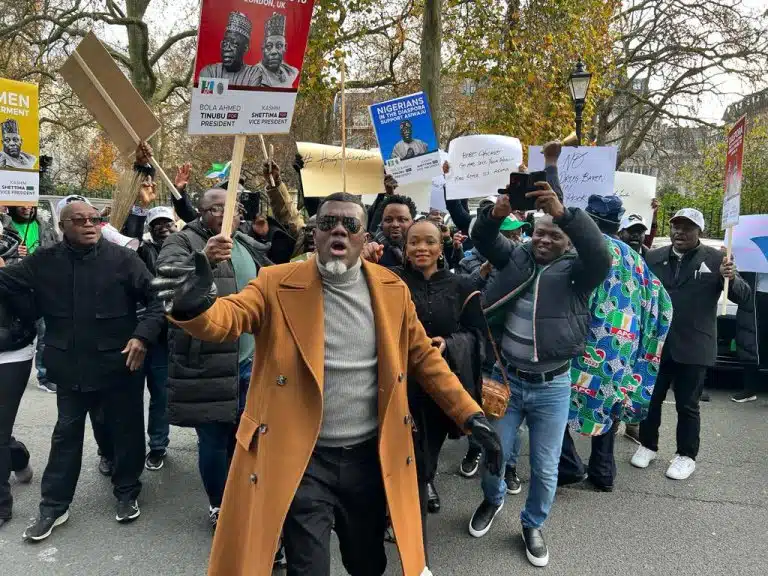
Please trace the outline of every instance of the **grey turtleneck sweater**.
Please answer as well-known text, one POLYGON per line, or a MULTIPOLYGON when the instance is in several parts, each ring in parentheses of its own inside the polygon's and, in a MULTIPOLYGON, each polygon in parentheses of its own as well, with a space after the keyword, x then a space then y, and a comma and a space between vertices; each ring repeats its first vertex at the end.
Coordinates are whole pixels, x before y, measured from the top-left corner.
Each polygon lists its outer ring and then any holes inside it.
POLYGON ((368 285, 359 262, 342 275, 330 275, 316 258, 323 285, 325 346, 324 361, 323 420, 317 444, 326 447, 343 447, 355 445, 375 437, 378 432, 378 400, 376 328, 368 285))

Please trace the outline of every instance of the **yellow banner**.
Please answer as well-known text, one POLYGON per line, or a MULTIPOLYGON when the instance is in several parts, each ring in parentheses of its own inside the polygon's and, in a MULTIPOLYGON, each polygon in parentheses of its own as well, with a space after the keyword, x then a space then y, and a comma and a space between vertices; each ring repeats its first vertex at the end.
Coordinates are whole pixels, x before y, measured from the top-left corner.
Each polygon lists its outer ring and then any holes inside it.
MULTIPOLYGON (((298 151, 304 162, 304 166, 301 170, 302 185, 305 197, 324 197, 343 190, 341 147, 302 142, 297 142, 298 151)), ((379 150, 370 151, 346 148, 346 192, 358 195, 384 193, 384 167, 379 150)))
POLYGON ((38 89, 37 85, 0 78, 0 127, 2 138, 2 151, 0 151, 0 205, 33 205, 37 203, 39 191, 39 130, 38 89))

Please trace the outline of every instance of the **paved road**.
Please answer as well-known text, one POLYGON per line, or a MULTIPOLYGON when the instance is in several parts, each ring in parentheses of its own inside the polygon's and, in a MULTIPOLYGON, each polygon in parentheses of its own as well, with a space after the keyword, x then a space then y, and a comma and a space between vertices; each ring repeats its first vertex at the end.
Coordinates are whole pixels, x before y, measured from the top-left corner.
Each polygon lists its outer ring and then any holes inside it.
MULTIPOLYGON (((618 478, 614 494, 599 494, 582 487, 560 489, 546 532, 552 558, 546 574, 588 576, 601 574, 731 576, 768 574, 768 398, 742 406, 730 403, 725 392, 715 392, 711 403, 703 405, 703 438, 698 470, 688 482, 672 482, 662 474, 674 451, 673 404, 666 404, 660 459, 644 472, 630 467, 628 462, 635 445, 625 438, 617 438, 618 478)), ((164 469, 155 473, 144 472, 140 520, 124 527, 114 522, 114 505, 109 482, 97 473, 96 445, 88 428, 81 476, 69 522, 38 546, 22 543, 21 534, 28 521, 36 515, 42 470, 47 458, 51 430, 56 417, 55 396, 43 393, 31 384, 24 397, 14 433, 29 445, 36 476, 30 486, 11 483, 16 502, 14 520, 0 531, 0 575, 113 576, 198 576, 204 574, 211 537, 207 522, 207 506, 197 473, 195 436, 187 430, 173 428, 171 454, 164 469)), ((520 539, 518 515, 525 493, 509 498, 492 531, 480 541, 467 534, 467 523, 481 496, 478 479, 465 480, 455 472, 465 442, 450 442, 444 452, 437 483, 443 499, 443 512, 430 518, 432 568, 436 576, 455 576, 543 573, 527 564, 520 539)), ((396 551, 389 545, 390 566, 387 574, 399 574, 396 551)), ((519 472, 525 483, 529 478, 526 443, 519 472)), ((345 574, 335 552, 333 576, 345 574)), ((588 443, 577 439, 582 456, 588 455, 588 443)))

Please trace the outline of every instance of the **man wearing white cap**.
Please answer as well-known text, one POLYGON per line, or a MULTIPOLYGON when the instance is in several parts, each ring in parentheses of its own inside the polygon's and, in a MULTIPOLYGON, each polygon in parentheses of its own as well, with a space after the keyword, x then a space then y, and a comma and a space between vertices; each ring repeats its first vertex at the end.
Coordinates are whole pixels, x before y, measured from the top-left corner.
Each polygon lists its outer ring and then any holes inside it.
POLYGON ((706 226, 702 213, 696 209, 685 208, 678 211, 670 221, 671 246, 650 251, 645 260, 669 293, 674 309, 672 324, 663 350, 658 379, 652 395, 648 417, 640 425, 640 445, 630 462, 637 468, 646 468, 657 456, 662 404, 670 387, 674 384, 677 415, 677 451, 666 472, 667 478, 685 480, 694 472, 700 441, 699 396, 704 383, 707 368, 714 365, 716 356, 717 330, 716 321, 718 301, 726 278, 730 279, 728 299, 740 305, 750 297, 750 288, 737 273, 733 259, 729 260, 719 250, 703 245, 699 240, 706 226))
POLYGON ((618 232, 619 239, 630 246, 634 250, 644 258, 648 255, 649 250, 644 243, 648 227, 643 217, 638 214, 630 214, 624 216, 621 221, 618 232))

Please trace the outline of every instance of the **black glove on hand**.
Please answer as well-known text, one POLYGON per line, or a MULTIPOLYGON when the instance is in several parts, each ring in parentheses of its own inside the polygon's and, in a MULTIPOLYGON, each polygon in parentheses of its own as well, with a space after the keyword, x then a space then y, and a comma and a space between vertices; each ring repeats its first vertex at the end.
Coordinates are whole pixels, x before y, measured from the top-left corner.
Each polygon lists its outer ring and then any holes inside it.
POLYGON ((495 476, 500 476, 503 464, 503 457, 501 443, 499 437, 483 413, 476 413, 469 418, 464 427, 469 430, 474 438, 482 447, 485 453, 486 465, 490 473, 495 476))
POLYGON ((172 313, 174 317, 180 320, 185 320, 193 318, 203 313, 214 304, 217 293, 210 262, 202 251, 193 253, 186 262, 158 266, 157 275, 151 285, 157 296, 164 304, 167 313, 172 313))

